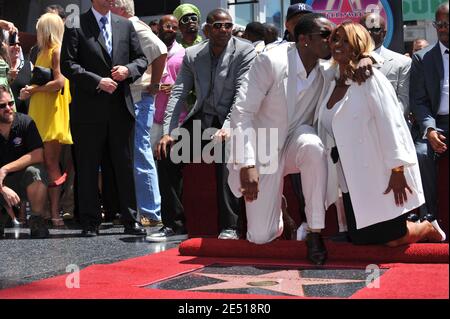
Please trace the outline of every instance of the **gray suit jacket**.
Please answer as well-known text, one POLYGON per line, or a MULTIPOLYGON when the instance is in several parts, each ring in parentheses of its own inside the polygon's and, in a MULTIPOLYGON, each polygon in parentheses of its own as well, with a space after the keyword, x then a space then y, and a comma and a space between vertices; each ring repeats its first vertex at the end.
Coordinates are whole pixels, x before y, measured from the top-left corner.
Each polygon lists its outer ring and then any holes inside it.
POLYGON ((390 50, 383 46, 381 47, 380 56, 385 60, 379 71, 385 75, 393 86, 404 113, 406 119, 408 117, 410 112, 409 101, 409 92, 410 78, 409 74, 411 66, 411 59, 405 56, 390 50))
POLYGON ((180 114, 184 109, 187 97, 190 91, 195 88, 195 91, 197 100, 185 119, 182 125, 196 114, 201 111, 205 98, 207 98, 211 83, 211 81, 215 81, 214 86, 214 100, 217 101, 216 110, 218 111, 221 124, 228 118, 238 90, 245 75, 248 71, 256 55, 254 48, 252 44, 232 36, 227 47, 218 64, 215 79, 211 79, 211 58, 210 53, 209 40, 206 40, 194 46, 187 48, 183 63, 174 86, 165 112, 163 126, 163 134, 169 134, 174 129, 178 127, 180 114))
POLYGON ((437 129, 435 118, 440 106, 441 94, 444 77, 444 69, 441 49, 438 42, 435 46, 429 46, 415 53, 412 60, 410 94, 411 108, 416 120, 420 127, 420 135, 423 136, 426 132, 427 128, 431 127, 437 129))

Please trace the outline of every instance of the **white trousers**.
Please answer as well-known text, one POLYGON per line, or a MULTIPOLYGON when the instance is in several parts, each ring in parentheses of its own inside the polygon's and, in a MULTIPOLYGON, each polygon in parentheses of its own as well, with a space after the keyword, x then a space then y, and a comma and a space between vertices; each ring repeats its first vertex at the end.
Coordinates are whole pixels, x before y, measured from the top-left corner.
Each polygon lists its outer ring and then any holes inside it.
POLYGON ((247 226, 247 240, 257 244, 263 244, 272 241, 281 235, 283 231, 283 224, 281 208, 284 180, 285 175, 301 172, 302 187, 305 200, 305 211, 309 229, 323 229, 325 225, 325 205, 327 178, 327 169, 326 152, 320 139, 313 128, 307 125, 303 125, 298 128, 292 136, 288 137, 289 143, 280 158, 280 164, 277 171, 272 174, 260 175, 258 199, 252 202, 246 202, 247 226))

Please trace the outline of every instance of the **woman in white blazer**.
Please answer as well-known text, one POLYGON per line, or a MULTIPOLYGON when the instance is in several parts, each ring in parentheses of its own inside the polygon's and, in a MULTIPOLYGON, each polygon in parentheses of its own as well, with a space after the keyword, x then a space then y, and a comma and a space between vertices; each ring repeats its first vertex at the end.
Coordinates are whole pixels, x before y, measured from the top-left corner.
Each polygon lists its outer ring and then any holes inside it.
MULTIPOLYGON (((374 75, 361 85, 352 81, 355 67, 360 59, 367 56, 374 49, 369 33, 361 25, 351 22, 346 22, 337 27, 329 40, 335 65, 329 71, 328 83, 329 87, 319 111, 319 134, 330 152, 328 194, 337 194, 336 188, 340 187, 344 195, 344 202, 350 238, 354 244, 384 244, 394 246, 421 241, 439 242, 445 240, 445 236, 436 221, 432 222, 412 223, 406 221, 407 213, 423 204, 424 198, 415 148, 393 88, 385 76, 373 69, 374 75)), ((331 203, 336 200, 329 198, 327 202, 331 203)))

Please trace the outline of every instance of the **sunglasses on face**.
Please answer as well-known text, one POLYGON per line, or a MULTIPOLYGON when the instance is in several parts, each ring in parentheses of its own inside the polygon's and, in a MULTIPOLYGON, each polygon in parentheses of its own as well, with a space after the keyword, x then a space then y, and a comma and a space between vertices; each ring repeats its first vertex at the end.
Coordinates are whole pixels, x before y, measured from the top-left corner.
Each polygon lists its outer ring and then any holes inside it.
POLYGON ((7 106, 12 107, 13 107, 15 103, 14 101, 10 101, 6 103, 1 103, 0 105, 0 109, 5 109, 7 106))
POLYGON ((215 22, 211 24, 208 25, 211 25, 213 29, 218 30, 225 28, 227 30, 229 30, 233 28, 233 23, 229 22, 222 23, 220 22, 215 22))
POLYGON ((187 24, 191 22, 198 22, 198 17, 195 15, 189 15, 191 16, 185 15, 187 16, 183 16, 180 20, 181 23, 183 24, 187 24))
POLYGON ((447 21, 435 21, 434 20, 433 25, 436 29, 441 29, 450 27, 449 26, 449 22, 447 21))
POLYGON ((167 25, 163 25, 163 29, 165 30, 169 30, 178 31, 179 27, 177 26, 176 26, 169 24, 165 24, 167 25))
POLYGON ((371 28, 367 30, 369 31, 368 32, 372 34, 380 34, 383 30, 383 28, 371 28))
POLYGON ((325 39, 329 38, 332 32, 333 31, 328 30, 325 30, 321 31, 317 33, 312 33, 309 35, 318 35, 322 38, 325 39))

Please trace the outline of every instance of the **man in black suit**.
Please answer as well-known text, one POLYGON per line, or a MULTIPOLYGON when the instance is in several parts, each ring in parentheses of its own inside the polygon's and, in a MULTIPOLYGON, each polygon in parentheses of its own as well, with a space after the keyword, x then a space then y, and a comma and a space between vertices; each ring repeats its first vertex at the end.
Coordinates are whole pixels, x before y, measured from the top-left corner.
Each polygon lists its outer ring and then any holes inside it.
MULTIPOLYGON (((412 59, 412 63, 410 83, 410 102, 412 111, 419 127, 419 137, 416 141, 416 149, 418 157, 426 203, 421 208, 421 218, 431 221, 437 217, 438 210, 437 199, 437 169, 436 160, 448 152, 449 112, 449 15, 449 2, 440 5, 436 12, 436 20, 433 24, 436 28, 439 41, 435 46, 430 46, 415 53, 412 59)), ((419 219, 417 215, 412 214, 408 218, 413 221, 419 219)))
POLYGON ((80 218, 83 229, 82 234, 86 236, 96 236, 101 221, 98 194, 98 171, 101 163, 109 163, 110 167, 102 167, 102 174, 108 174, 118 192, 118 200, 126 234, 145 235, 145 230, 139 226, 140 219, 136 209, 136 203, 132 163, 135 114, 129 85, 141 76, 147 68, 147 61, 141 49, 138 38, 131 22, 110 12, 115 0, 92 0, 92 8, 80 16, 79 25, 66 28, 61 49, 61 71, 70 81, 72 92, 71 119, 71 128, 74 141, 74 150, 80 218))

